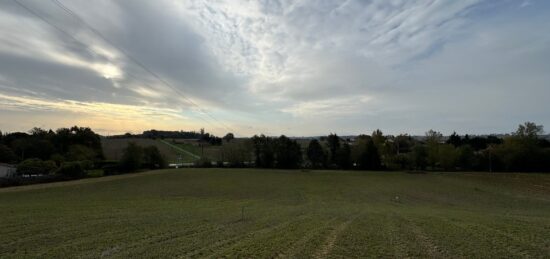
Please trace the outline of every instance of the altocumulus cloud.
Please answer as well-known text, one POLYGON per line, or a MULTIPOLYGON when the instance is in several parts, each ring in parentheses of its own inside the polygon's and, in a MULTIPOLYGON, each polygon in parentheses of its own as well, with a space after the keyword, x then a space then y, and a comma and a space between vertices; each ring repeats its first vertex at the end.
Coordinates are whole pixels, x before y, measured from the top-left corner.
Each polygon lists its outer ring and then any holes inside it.
POLYGON ((75 120, 107 132, 140 131, 147 128, 194 129, 203 126, 219 135, 230 129, 242 135, 257 133, 298 135, 314 135, 335 132, 342 134, 365 133, 379 127, 389 133, 409 132, 419 134, 430 128, 448 133, 454 129, 466 133, 487 133, 513 129, 517 123, 529 120, 548 125, 550 116, 544 96, 550 96, 550 35, 543 33, 550 25, 550 4, 545 1, 387 1, 383 0, 367 1, 106 1, 60 1, 103 35, 109 42, 94 33, 81 21, 63 10, 53 1, 18 0, 47 21, 42 20, 12 1, 2 1, 0 8, 0 116, 11 120, 0 120, 0 128, 7 130, 24 130, 32 126, 58 127, 75 120), (169 84, 162 83, 128 57, 134 58, 169 84))

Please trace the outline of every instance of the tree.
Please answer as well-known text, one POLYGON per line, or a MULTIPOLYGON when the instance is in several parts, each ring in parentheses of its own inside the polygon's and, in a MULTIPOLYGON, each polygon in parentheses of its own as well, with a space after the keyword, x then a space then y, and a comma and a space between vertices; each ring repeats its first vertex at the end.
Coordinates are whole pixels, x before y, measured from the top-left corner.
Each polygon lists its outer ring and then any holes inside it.
POLYGON ((519 125, 515 133, 511 136, 505 138, 503 144, 495 146, 493 154, 494 154, 496 158, 502 162, 506 171, 524 171, 528 172, 543 171, 550 170, 547 167, 548 161, 547 163, 548 158, 544 149, 542 149, 539 145, 538 135, 543 134, 543 127, 531 122, 527 122, 522 125, 519 125))
POLYGON ((258 135, 253 136, 252 140, 255 157, 255 166, 263 168, 273 168, 275 160, 273 140, 270 138, 263 135, 257 136, 258 135))
POLYGON ((458 147, 462 145, 462 139, 456 132, 452 132, 454 133, 450 135, 446 142, 448 144, 450 144, 454 146, 454 147, 458 147))
POLYGON ((332 133, 328 135, 327 140, 330 153, 330 162, 333 164, 337 164, 337 155, 338 151, 340 148, 340 138, 335 134, 332 133))
POLYGON ((123 154, 121 159, 119 163, 120 163, 120 169, 123 171, 130 172, 135 171, 141 168, 143 156, 143 149, 135 143, 133 142, 129 142, 126 148, 123 150, 123 154))
POLYGON ((394 144, 396 147, 395 149, 397 154, 406 153, 410 152, 414 143, 413 138, 406 134, 401 134, 397 136, 396 136, 394 140, 394 144))
POLYGON ((245 162, 251 161, 252 155, 252 145, 253 147, 252 141, 248 139, 245 139, 241 141, 234 141, 224 144, 222 149, 223 155, 223 160, 228 162, 230 167, 241 167, 245 165, 245 162))
POLYGON ((444 145, 440 145, 438 149, 439 155, 438 161, 440 166, 445 170, 449 171, 455 169, 458 155, 457 154, 456 149, 453 145, 447 144, 442 144, 444 145))
POLYGON ((533 139, 544 133, 543 126, 541 125, 536 125, 535 123, 531 122, 526 122, 522 125, 519 125, 514 135, 515 135, 522 138, 531 138, 533 139))
POLYGON ((371 136, 373 143, 380 150, 385 143, 387 139, 383 134, 384 133, 380 130, 378 129, 374 131, 371 136))
POLYGON ((164 158, 157 147, 152 145, 151 146, 145 147, 143 150, 143 161, 142 163, 144 167, 146 167, 150 169, 159 169, 164 168, 167 166, 164 158))
POLYGON ((426 167, 428 163, 427 159, 428 155, 427 149, 424 145, 418 144, 413 147, 411 154, 413 163, 414 163, 415 169, 420 170, 424 170, 426 167))
POLYGON ((344 169, 349 169, 352 167, 351 152, 351 148, 349 144, 348 143, 344 143, 341 148, 340 147, 337 151, 337 164, 339 168, 344 169))
POLYGON ((439 148, 441 141, 442 143, 443 136, 441 133, 433 130, 429 130, 426 134, 427 157, 427 161, 429 166, 433 169, 435 168, 438 163, 439 157, 439 148))
POLYGON ((228 133, 222 138, 227 142, 229 142, 235 138, 233 133, 228 133))
POLYGON ((365 147, 363 152, 360 154, 358 162, 359 167, 364 170, 377 170, 381 169, 381 160, 379 152, 377 147, 372 139, 369 139, 364 143, 365 147))
POLYGON ((14 163, 18 161, 17 157, 13 151, 5 145, 1 144, 0 145, 0 162, 3 163, 14 163))
POLYGON ((282 134, 277 140, 275 144, 275 154, 276 162, 275 164, 277 168, 283 168, 287 169, 294 168, 298 168, 301 166, 302 158, 302 154, 300 145, 294 140, 292 140, 282 134))
POLYGON ((94 150, 86 146, 78 144, 74 145, 71 145, 68 149, 68 151, 65 157, 66 157, 67 161, 82 161, 87 160, 91 161, 95 160, 97 156, 94 150))
POLYGON ((326 155, 321 145, 317 139, 314 139, 310 141, 310 142, 307 149, 307 156, 313 168, 322 168, 325 166, 326 162, 326 155))
POLYGON ((474 151, 474 150, 471 146, 467 145, 463 145, 463 146, 458 147, 457 153, 457 159, 456 163, 458 167, 462 170, 470 170, 476 167, 477 165, 476 157, 474 151))

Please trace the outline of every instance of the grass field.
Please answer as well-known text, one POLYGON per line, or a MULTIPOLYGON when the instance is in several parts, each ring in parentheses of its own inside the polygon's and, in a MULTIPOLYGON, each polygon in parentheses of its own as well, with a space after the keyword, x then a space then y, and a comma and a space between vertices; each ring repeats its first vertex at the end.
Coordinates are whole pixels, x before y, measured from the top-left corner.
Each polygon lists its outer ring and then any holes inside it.
POLYGON ((143 147, 148 146, 156 146, 164 157, 170 162, 178 160, 179 153, 170 147, 163 143, 158 140, 143 138, 102 138, 102 146, 104 155, 107 160, 119 160, 122 156, 124 148, 126 148, 129 142, 133 142, 143 147))
POLYGON ((228 257, 232 258, 271 257, 316 258, 333 257, 429 257, 449 258, 528 257, 548 258, 550 254, 550 175, 528 174, 448 173, 412 174, 392 172, 293 171, 226 169, 179 169, 13 188, 0 189, 0 258, 40 257, 80 257, 85 258, 108 257, 130 258, 141 257, 228 257))
POLYGON ((188 140, 178 139, 174 140, 170 139, 163 140, 159 139, 135 138, 103 138, 102 141, 103 152, 107 160, 119 160, 123 153, 124 148, 126 148, 129 142, 133 142, 143 147, 152 145, 157 147, 168 163, 180 163, 182 162, 187 163, 197 161, 202 155, 207 159, 211 161, 220 161, 222 156, 220 151, 221 147, 207 145, 201 150, 196 141, 194 140, 188 140))

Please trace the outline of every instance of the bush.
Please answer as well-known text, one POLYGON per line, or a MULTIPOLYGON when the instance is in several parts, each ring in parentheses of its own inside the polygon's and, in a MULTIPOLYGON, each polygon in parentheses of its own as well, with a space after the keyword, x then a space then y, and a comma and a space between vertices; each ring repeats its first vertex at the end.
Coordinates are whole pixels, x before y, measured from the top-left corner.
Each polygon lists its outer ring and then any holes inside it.
POLYGON ((205 158, 202 158, 194 162, 195 166, 198 167, 203 167, 207 168, 212 167, 212 165, 211 161, 205 158))
POLYGON ((55 174, 68 178, 78 178, 85 177, 86 175, 86 171, 84 170, 83 163, 81 162, 67 162, 63 164, 62 165, 62 166, 56 170, 55 174))
POLYGON ((56 166, 55 162, 50 160, 46 161, 42 161, 41 159, 36 158, 33 158, 22 161, 17 167, 17 173, 20 175, 47 175, 53 172, 56 168, 56 166))

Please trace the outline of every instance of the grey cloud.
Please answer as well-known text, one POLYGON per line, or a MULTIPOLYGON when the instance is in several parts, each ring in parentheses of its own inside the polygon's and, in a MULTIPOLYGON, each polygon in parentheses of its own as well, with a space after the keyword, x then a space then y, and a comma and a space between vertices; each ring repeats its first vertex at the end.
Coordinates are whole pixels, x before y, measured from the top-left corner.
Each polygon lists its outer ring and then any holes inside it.
MULTIPOLYGON (((62 1, 113 42, 194 100, 241 128, 268 129, 271 133, 302 134, 320 134, 332 130, 345 134, 369 131, 379 127, 394 133, 406 131, 421 134, 425 129, 487 131, 505 128, 527 119, 548 124, 548 106, 544 97, 548 96, 550 39, 544 32, 549 25, 547 4, 540 1, 520 8, 518 3, 475 0, 461 1, 281 1, 271 0, 246 2, 228 1, 126 1, 62 1)), ((0 34, 0 93, 60 100, 95 101, 175 109, 169 112, 191 109, 190 104, 68 15, 48 1, 20 0, 86 44, 74 42, 9 1, 1 2, 0 34), (91 47, 98 53, 89 53, 91 47)))

